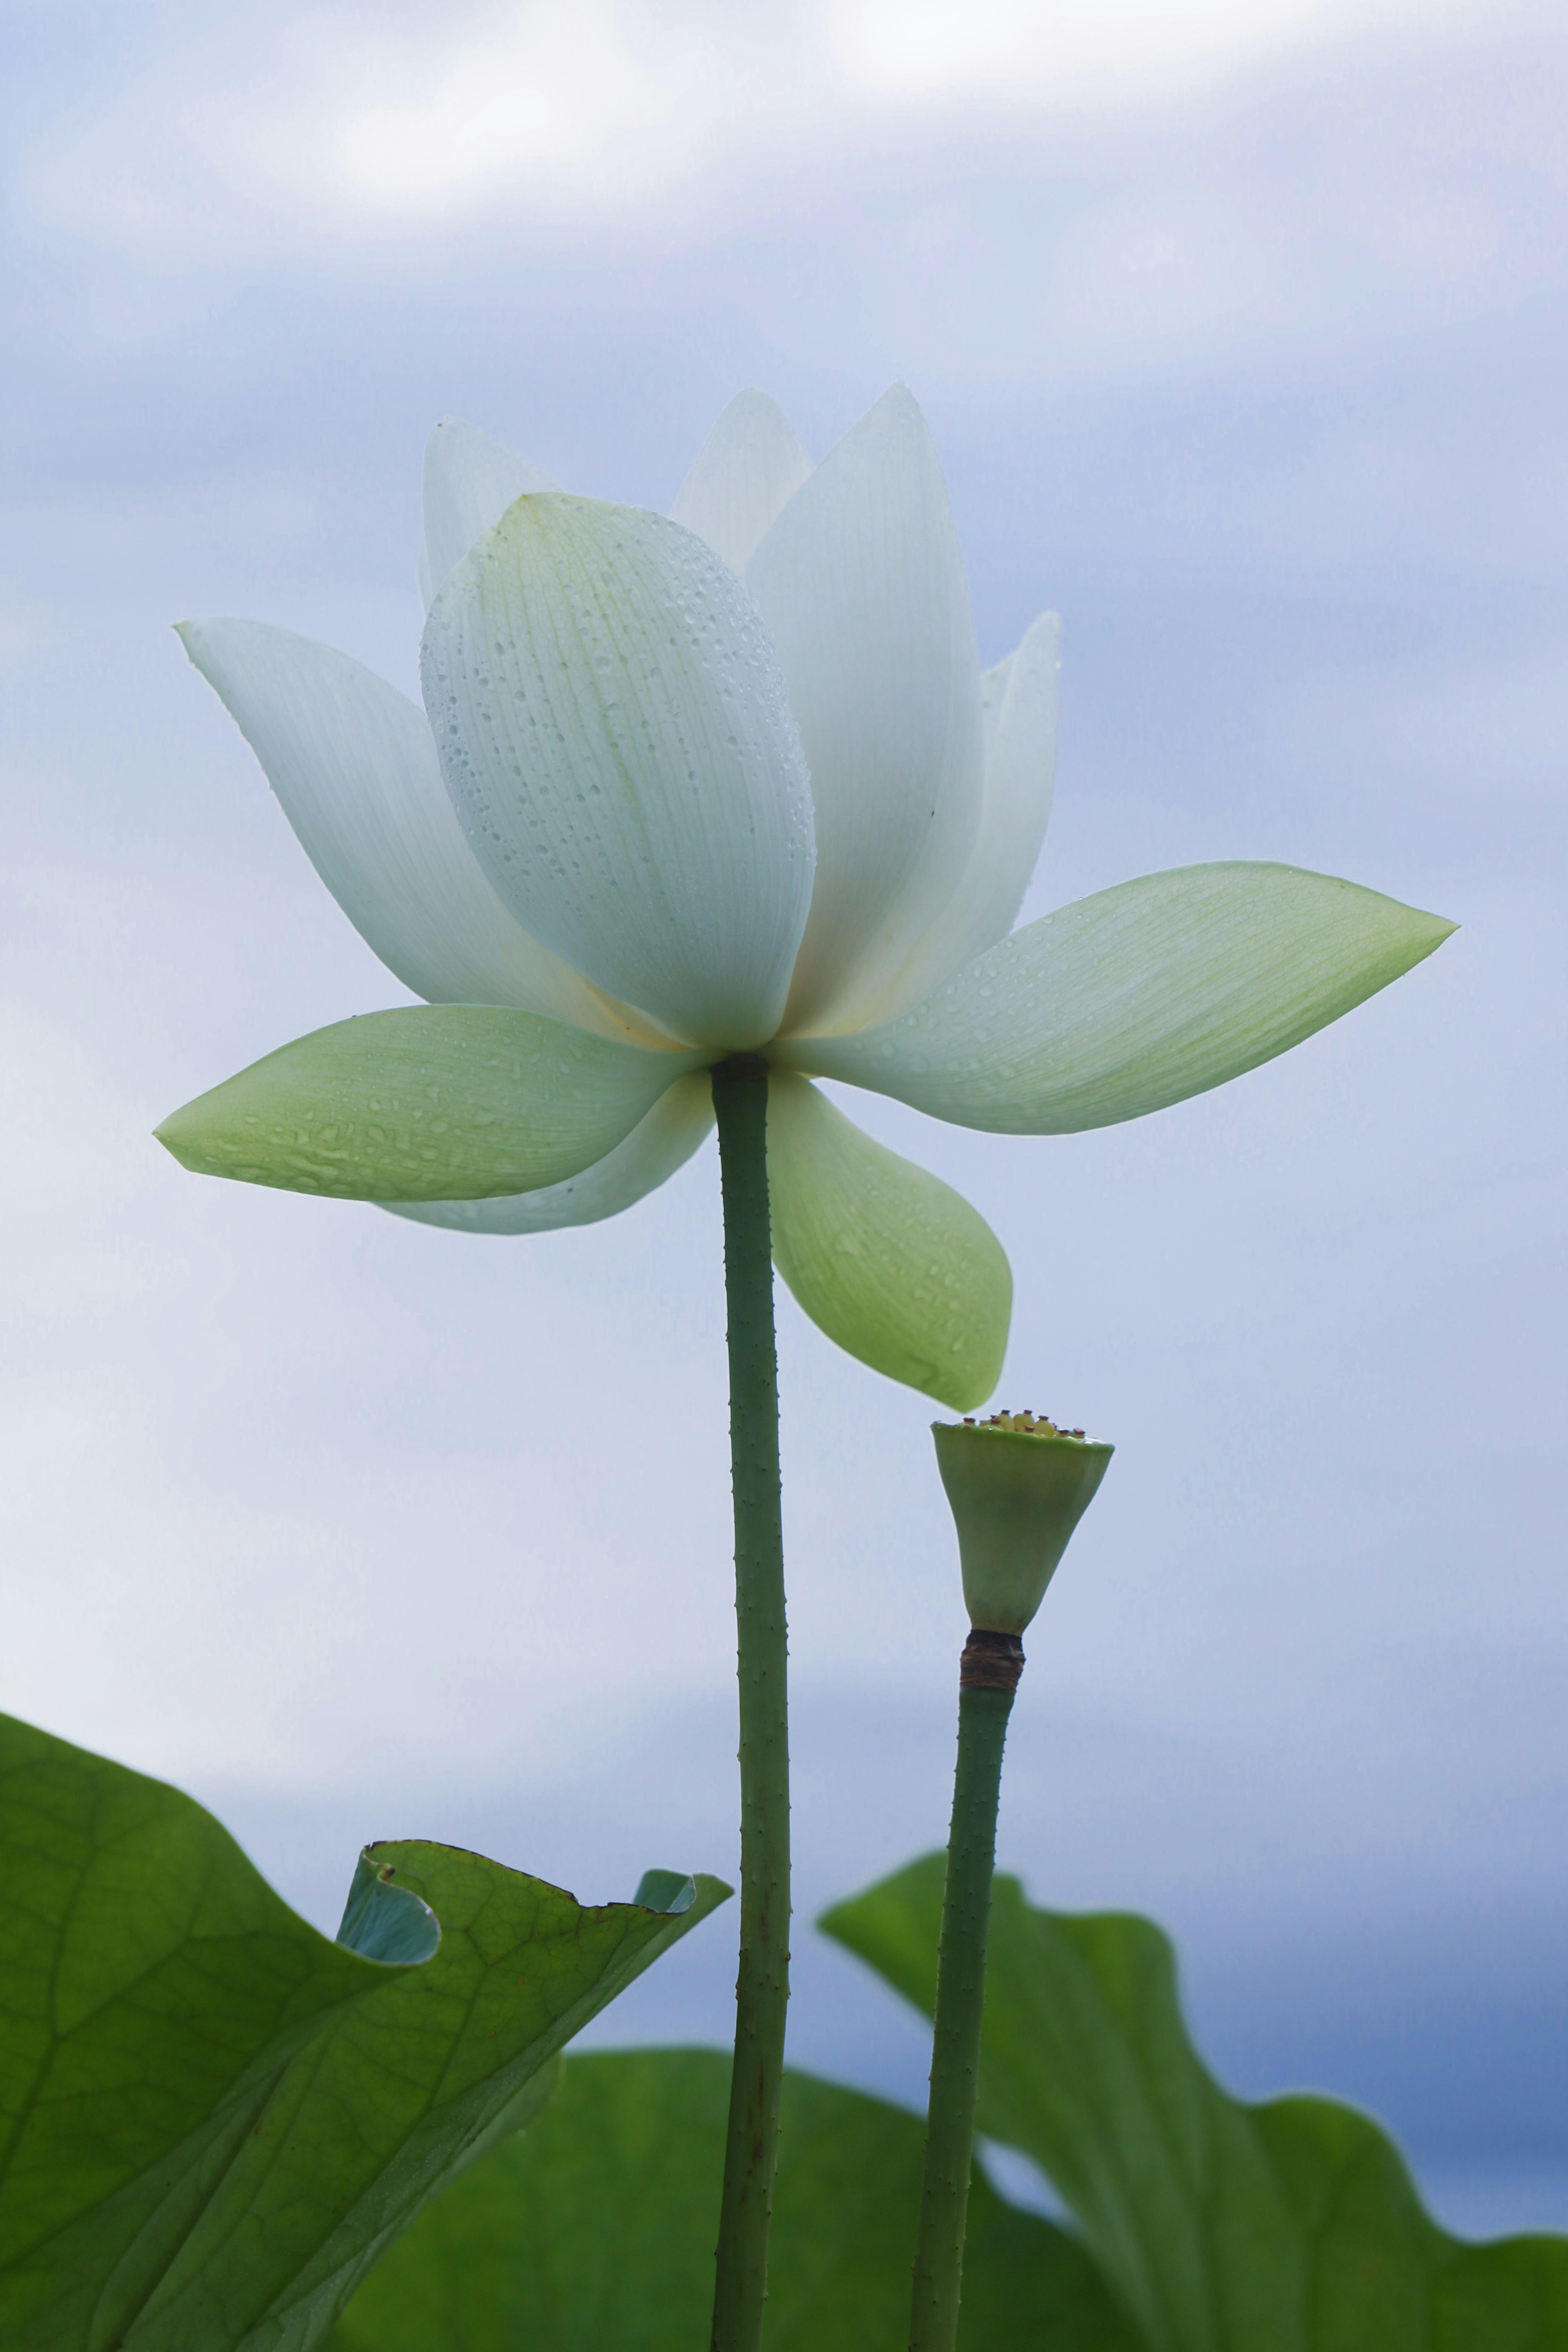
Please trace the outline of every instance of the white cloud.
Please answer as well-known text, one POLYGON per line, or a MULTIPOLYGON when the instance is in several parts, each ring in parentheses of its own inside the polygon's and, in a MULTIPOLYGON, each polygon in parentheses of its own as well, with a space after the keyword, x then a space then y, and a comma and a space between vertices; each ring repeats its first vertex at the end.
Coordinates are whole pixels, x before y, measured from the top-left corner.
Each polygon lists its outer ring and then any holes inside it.
POLYGON ((572 9, 509 10, 454 44, 448 56, 433 58, 423 44, 387 45, 368 79, 376 94, 339 112, 337 86, 324 110, 320 159, 342 201, 398 215, 467 209, 510 194, 545 213, 601 212, 690 172, 731 95, 722 62, 691 25, 668 30, 616 0, 583 0, 572 9))
POLYGON ((694 202, 711 217, 737 185, 770 173, 843 169, 889 140, 922 148, 952 132, 1160 103, 1321 43, 1397 32, 1426 42, 1479 12, 1475 0, 1109 0, 1092 11, 1062 0, 801 0, 764 12, 697 0, 655 8, 646 0, 555 0, 478 5, 443 9, 334 7, 269 14, 244 5, 193 35, 187 16, 148 42, 139 70, 47 123, 24 158, 24 190, 35 213, 150 260, 243 247, 310 251, 503 212, 542 223, 640 225, 639 207, 694 202))
POLYGON ((1414 9, 1397 0, 1103 0, 1092 9, 1068 0, 857 0, 857 5, 836 5, 826 14, 829 52, 847 79, 877 104, 940 104, 963 94, 1010 110, 1023 104, 1113 104, 1189 90, 1247 65, 1270 58, 1314 38, 1415 23, 1430 31, 1436 19, 1459 13, 1456 6, 1414 9))

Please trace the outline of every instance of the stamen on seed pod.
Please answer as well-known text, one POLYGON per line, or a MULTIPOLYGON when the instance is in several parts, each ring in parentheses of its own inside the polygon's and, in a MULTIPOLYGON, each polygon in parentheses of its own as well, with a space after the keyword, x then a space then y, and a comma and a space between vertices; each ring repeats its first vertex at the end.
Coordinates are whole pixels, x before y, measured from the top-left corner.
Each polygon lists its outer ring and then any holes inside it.
POLYGON ((1048 1416, 1037 1414, 1029 1408, 1015 1412, 1000 1410, 978 1423, 967 1416, 962 1425, 1049 1438, 1068 1439, 1080 1443, 1085 1442, 1085 1432, 1082 1428, 1068 1429, 1056 1423, 1048 1416))

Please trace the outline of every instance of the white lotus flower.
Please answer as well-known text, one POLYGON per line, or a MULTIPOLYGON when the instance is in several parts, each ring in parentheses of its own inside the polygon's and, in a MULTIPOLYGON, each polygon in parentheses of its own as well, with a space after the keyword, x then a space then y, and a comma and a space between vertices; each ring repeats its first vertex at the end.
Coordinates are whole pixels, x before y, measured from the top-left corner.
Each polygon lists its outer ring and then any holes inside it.
POLYGON ((1002 1132, 1058 1133, 1129 1119, 1221 1083, 1293 1045, 1429 954, 1452 926, 1347 883, 1276 865, 1222 864, 1152 876, 1077 902, 1009 936, 1044 837, 1054 766, 1058 626, 1046 614, 996 668, 980 671, 956 536, 934 448, 911 395, 895 388, 814 469, 777 406, 747 392, 721 417, 667 518, 562 493, 520 457, 467 425, 438 426, 425 457, 423 711, 352 658, 276 628, 227 619, 185 625, 185 647, 240 724, 320 875, 376 953, 427 1005, 339 1024, 286 1048, 174 1115, 159 1134, 188 1167, 384 1204, 466 1232, 521 1234, 615 1215, 668 1178, 711 1126, 708 1067, 736 1053, 769 1063, 768 1157, 776 1263, 801 1305, 835 1340, 879 1369, 963 1410, 987 1396, 1001 1370, 1012 1280, 995 1236, 951 1189, 865 1136, 809 1081, 820 1075, 879 1090, 946 1120, 1002 1132))

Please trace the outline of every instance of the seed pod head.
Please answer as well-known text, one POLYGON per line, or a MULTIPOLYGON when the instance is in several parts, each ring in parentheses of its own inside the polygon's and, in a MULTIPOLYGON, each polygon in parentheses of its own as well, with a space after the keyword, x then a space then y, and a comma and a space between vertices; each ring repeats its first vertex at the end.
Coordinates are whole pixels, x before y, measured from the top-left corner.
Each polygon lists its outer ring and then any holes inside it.
POLYGON ((939 1466, 957 1528, 965 1601, 973 1628, 1020 1635, 1037 1612, 1050 1579, 1079 1521, 1098 1488, 1114 1447, 1087 1441, 1082 1431, 1059 1430, 1051 1421, 1023 1412, 994 1414, 988 1420, 932 1424, 939 1466))

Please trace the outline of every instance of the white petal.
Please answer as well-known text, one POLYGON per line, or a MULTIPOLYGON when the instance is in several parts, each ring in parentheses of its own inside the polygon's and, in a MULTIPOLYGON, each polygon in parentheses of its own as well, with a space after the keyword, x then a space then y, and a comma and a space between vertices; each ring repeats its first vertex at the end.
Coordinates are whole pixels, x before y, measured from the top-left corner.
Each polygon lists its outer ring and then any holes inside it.
POLYGON ((626 1035, 628 1023, 575 972, 525 932, 500 902, 473 856, 442 781, 429 726, 422 710, 369 669, 341 652, 265 624, 216 618, 181 625, 179 634, 193 662, 217 692, 251 746, 304 849, 341 907, 382 961, 416 993, 434 1003, 493 1003, 533 1011, 607 1035, 626 1035))
POLYGON ((781 408, 761 391, 748 388, 728 404, 710 434, 671 507, 670 518, 701 537, 732 570, 742 572, 769 526, 812 471, 810 461, 781 408))
POLYGON ((883 1091, 936 1117, 992 1132, 1073 1133, 1136 1118, 1216 1086, 1283 1052, 1398 977, 1438 946, 1454 925, 1342 880, 1278 865, 1228 862, 1147 876, 1064 908, 1005 939, 902 1018, 854 1037, 800 1041, 787 1050, 794 1065, 883 1091))
POLYGON ((1016 654, 1016 649, 990 669, 982 673, 981 684, 984 765, 988 774, 994 752, 1007 685, 1016 654))
POLYGON ((1050 809, 1056 754, 1059 624, 1054 614, 1037 620, 1016 652, 982 678, 988 752, 980 833, 957 887, 900 973, 863 1016, 867 1024, 886 1021, 921 1001, 946 979, 1008 933, 1018 911, 1040 853, 1050 809))
POLYGON ((787 1014, 792 1032, 849 1027, 905 963, 962 873, 978 831, 984 782, 979 668, 957 539, 936 454, 914 399, 900 386, 885 396, 832 451, 780 514, 748 566, 747 583, 775 637, 810 770, 817 840, 817 879, 787 1014))
POLYGON ((419 563, 420 591, 427 610, 448 574, 519 495, 556 489, 554 480, 495 438, 458 418, 444 418, 428 436, 424 461, 423 497, 425 542, 419 563))
POLYGON ((977 1212, 941 1181, 871 1139, 806 1082, 775 1067, 768 1086, 767 1150, 775 1263, 800 1306, 835 1342, 873 1368, 963 1411, 989 1396, 1000 1374, 1010 1319, 1013 1278, 1001 1245, 977 1212))
POLYGON ((421 651, 423 686, 447 784, 481 865, 520 922, 588 977, 693 1041, 741 1049, 769 1038, 778 1026, 810 899, 813 852, 809 781, 768 634, 735 577, 694 534, 645 511, 555 495, 521 499, 450 578, 431 610, 421 651))
POLYGON ((677 1081, 624 1140, 599 1160, 563 1181, 533 1192, 479 1201, 388 1204, 393 1213, 429 1224, 471 1234, 517 1235, 587 1224, 616 1216, 666 1182, 695 1152, 713 1126, 710 1082, 705 1070, 677 1081))

